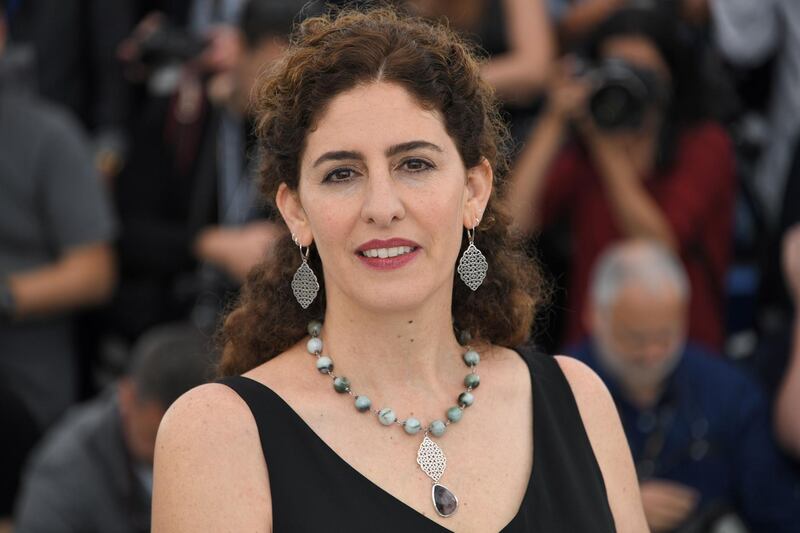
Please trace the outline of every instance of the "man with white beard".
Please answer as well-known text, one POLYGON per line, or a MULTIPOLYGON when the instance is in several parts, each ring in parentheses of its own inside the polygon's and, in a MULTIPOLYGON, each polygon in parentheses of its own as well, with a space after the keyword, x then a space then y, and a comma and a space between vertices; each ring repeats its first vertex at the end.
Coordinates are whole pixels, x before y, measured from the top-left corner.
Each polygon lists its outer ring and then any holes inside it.
POLYGON ((670 251, 654 243, 635 241, 616 245, 603 254, 596 265, 591 287, 591 304, 584 319, 592 336, 569 353, 587 363, 603 378, 616 402, 636 465, 646 515, 652 531, 707 531, 721 521, 740 520, 749 531, 794 532, 800 520, 799 484, 773 441, 767 405, 756 383, 722 358, 686 340, 686 329, 689 287, 683 267, 670 251))

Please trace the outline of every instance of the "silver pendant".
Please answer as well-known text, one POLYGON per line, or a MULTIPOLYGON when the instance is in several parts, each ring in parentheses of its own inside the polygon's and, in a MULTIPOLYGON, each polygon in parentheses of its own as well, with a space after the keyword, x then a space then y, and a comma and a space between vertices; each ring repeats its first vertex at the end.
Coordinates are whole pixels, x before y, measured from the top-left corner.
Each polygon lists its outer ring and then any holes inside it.
POLYGON ((295 273, 291 285, 295 297, 303 309, 306 309, 315 299, 320 288, 318 281, 313 271, 308 264, 304 257, 301 265, 295 273))
POLYGON ((458 504, 458 500, 454 493, 438 482, 446 469, 446 458, 441 448, 432 440, 426 434, 418 450, 417 458, 417 462, 424 473, 433 480, 433 485, 431 494, 433 506, 438 514, 443 517, 448 517, 453 515, 457 510, 458 504))
POLYGON ((457 270, 463 282, 473 291, 477 290, 485 278, 488 271, 488 263, 485 257, 471 241, 470 244, 461 256, 457 270))

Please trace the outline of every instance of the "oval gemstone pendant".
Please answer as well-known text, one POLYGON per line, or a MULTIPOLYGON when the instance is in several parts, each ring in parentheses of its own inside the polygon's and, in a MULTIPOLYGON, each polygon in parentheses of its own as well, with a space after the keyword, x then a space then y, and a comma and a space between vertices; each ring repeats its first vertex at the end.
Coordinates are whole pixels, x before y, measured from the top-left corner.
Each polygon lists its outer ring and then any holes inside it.
POLYGON ((448 488, 438 483, 435 483, 432 488, 432 494, 433 504, 438 514, 443 517, 448 517, 452 515, 456 512, 458 505, 458 498, 448 488))

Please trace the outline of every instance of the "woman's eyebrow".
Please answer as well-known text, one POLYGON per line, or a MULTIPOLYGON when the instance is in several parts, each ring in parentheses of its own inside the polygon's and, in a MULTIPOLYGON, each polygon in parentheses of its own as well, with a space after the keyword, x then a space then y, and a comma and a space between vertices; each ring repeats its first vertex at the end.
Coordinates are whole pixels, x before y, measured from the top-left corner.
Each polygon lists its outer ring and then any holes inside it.
POLYGON ((363 160, 364 156, 360 152, 354 151, 343 151, 334 151, 326 152, 317 159, 312 166, 315 167, 326 161, 354 160, 353 159, 363 160))
POLYGON ((442 153, 443 149, 437 145, 434 144, 427 141, 419 140, 415 140, 390 146, 386 151, 386 156, 388 157, 396 155, 400 153, 422 148, 426 148, 442 153))
MULTIPOLYGON (((419 140, 415 140, 394 145, 388 148, 385 153, 387 157, 391 157, 400 153, 422 148, 430 149, 440 153, 444 150, 437 145, 427 141, 419 140)), ((327 161, 358 160, 363 160, 365 159, 362 153, 357 151, 343 150, 326 152, 322 155, 313 163, 312 167, 316 167, 327 161)))

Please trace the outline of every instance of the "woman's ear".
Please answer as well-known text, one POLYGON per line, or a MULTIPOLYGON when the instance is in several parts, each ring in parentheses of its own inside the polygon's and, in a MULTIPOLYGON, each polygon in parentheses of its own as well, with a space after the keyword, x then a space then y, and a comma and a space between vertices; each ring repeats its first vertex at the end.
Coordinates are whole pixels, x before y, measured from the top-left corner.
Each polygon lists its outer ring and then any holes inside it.
POLYGON ((486 158, 482 158, 480 162, 467 170, 467 176, 465 197, 464 224, 465 228, 472 228, 476 226, 476 219, 479 221, 482 217, 487 205, 492 191, 493 183, 493 170, 490 163, 486 158))
POLYGON ((307 216, 301 204, 298 192, 290 189, 285 182, 280 184, 276 196, 276 204, 293 237, 296 237, 296 242, 305 246, 310 245, 313 240, 307 216))

